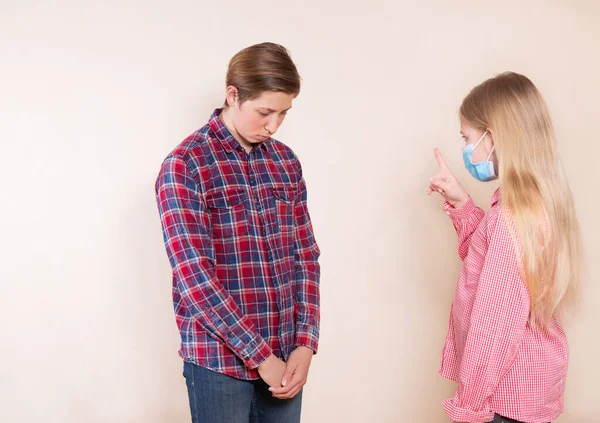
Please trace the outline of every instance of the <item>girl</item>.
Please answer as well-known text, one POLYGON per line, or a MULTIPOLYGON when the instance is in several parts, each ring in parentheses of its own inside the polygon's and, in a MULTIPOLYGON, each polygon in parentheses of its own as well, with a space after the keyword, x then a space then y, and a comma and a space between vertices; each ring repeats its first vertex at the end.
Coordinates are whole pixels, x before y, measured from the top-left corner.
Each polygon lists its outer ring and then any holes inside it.
POLYGON ((447 166, 438 149, 434 150, 441 171, 430 180, 428 193, 437 192, 445 199, 444 208, 459 236, 459 255, 463 262, 451 309, 448 333, 443 351, 440 373, 446 378, 458 382, 458 389, 454 397, 442 402, 447 415, 455 422, 513 422, 544 423, 555 419, 563 412, 564 390, 568 358, 567 338, 557 317, 572 297, 579 278, 580 234, 571 192, 557 155, 555 139, 548 110, 539 91, 526 76, 509 72, 490 79, 475 87, 464 100, 460 108, 461 133, 464 141, 463 157, 466 168, 480 182, 499 180, 500 186, 491 199, 491 208, 487 213, 477 207, 447 166))

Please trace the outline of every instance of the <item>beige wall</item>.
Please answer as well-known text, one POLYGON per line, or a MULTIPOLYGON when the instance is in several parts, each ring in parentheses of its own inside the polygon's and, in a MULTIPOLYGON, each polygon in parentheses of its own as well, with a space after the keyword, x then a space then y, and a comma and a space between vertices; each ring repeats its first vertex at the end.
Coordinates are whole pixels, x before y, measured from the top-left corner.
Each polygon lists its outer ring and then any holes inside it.
MULTIPOLYGON (((456 109, 471 86, 503 70, 527 73, 544 93, 554 117, 564 163, 575 194, 589 259, 598 258, 598 142, 600 5, 594 1, 343 1, 263 2, 113 0, 106 2, 4 0, 0 4, 1 263, 0 421, 63 423, 104 422, 189 422, 189 414, 170 296, 170 269, 164 251, 153 191, 154 179, 164 156, 183 138, 205 123, 213 108, 222 103, 225 65, 232 54, 245 46, 268 39, 288 46, 304 79, 303 90, 278 137, 294 148, 304 163, 313 220, 322 250, 322 340, 305 395, 303 422, 445 422, 440 400, 454 391, 437 373, 454 283, 459 268, 455 235, 436 198, 426 197, 427 178, 437 170, 432 151, 438 145, 480 205, 486 205, 494 186, 477 184, 462 167, 456 109)), ((600 406, 599 265, 591 262, 578 318, 568 326, 572 352, 563 423, 600 422, 600 406)))

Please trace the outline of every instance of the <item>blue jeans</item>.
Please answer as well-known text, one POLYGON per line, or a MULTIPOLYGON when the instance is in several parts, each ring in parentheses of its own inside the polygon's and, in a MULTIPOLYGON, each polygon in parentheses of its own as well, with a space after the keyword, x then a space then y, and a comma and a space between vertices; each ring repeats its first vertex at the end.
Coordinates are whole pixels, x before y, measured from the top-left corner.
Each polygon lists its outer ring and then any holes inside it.
POLYGON ((300 423, 302 396, 302 391, 291 400, 281 400, 273 397, 268 390, 268 385, 261 380, 253 381, 239 380, 204 368, 188 362, 184 362, 183 374, 186 380, 190 405, 191 414, 193 423, 300 423))

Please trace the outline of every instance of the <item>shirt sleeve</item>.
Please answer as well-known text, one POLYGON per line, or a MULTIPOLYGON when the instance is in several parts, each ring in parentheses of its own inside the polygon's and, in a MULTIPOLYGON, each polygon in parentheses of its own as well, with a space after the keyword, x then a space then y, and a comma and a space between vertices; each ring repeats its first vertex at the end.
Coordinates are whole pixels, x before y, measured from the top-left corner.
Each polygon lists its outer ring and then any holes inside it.
POLYGON ((479 281, 476 290, 474 302, 467 329, 466 343, 460 362, 458 373, 458 390, 453 398, 444 400, 443 405, 448 416, 454 421, 475 423, 491 421, 494 417, 488 400, 496 389, 501 379, 511 367, 518 352, 529 319, 530 303, 528 291, 522 280, 519 263, 511 235, 508 230, 504 214, 498 209, 494 209, 495 213, 494 219, 490 214, 486 230, 488 241, 488 247, 479 281))
POLYGON ((452 220, 453 225, 459 238, 458 254, 463 261, 468 254, 471 238, 473 234, 481 222, 486 213, 483 210, 475 205, 470 196, 468 201, 463 208, 457 209, 448 202, 444 202, 443 207, 446 213, 452 220))
POLYGON ((271 349, 257 332, 252 321, 246 317, 230 295, 216 277, 214 269, 215 257, 212 241, 209 234, 210 218, 205 202, 194 179, 191 175, 184 159, 177 156, 170 156, 163 163, 156 184, 156 195, 167 253, 174 275, 174 282, 185 304, 205 330, 229 348, 250 368, 255 368, 271 354, 271 349))
POLYGON ((307 206, 307 190, 299 161, 297 163, 300 179, 297 198, 294 205, 295 227, 295 276, 294 280, 295 292, 294 298, 296 319, 296 325, 295 346, 305 346, 311 348, 316 354, 318 347, 320 316, 320 266, 318 262, 320 251, 315 238, 307 206))

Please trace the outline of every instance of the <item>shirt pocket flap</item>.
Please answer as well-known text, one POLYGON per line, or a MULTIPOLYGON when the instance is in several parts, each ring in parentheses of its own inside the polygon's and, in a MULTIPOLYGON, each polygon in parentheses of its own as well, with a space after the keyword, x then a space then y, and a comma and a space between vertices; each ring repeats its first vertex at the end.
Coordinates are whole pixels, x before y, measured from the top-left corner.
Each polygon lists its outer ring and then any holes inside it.
POLYGON ((296 192, 293 188, 284 187, 273 188, 273 196, 277 199, 285 203, 289 204, 295 202, 296 192))
POLYGON ((245 203, 247 198, 245 191, 237 189, 233 189, 229 190, 215 191, 206 196, 206 202, 209 208, 216 209, 230 209, 245 203))

